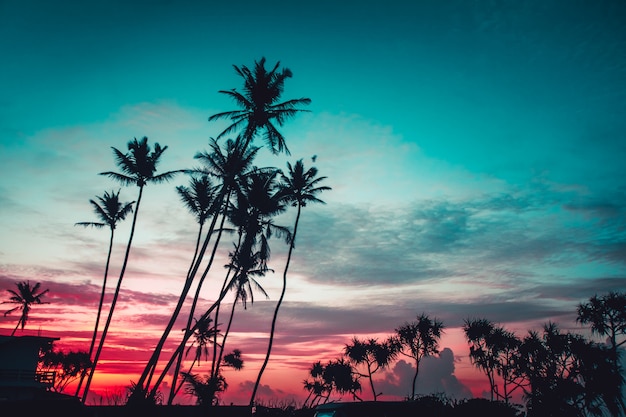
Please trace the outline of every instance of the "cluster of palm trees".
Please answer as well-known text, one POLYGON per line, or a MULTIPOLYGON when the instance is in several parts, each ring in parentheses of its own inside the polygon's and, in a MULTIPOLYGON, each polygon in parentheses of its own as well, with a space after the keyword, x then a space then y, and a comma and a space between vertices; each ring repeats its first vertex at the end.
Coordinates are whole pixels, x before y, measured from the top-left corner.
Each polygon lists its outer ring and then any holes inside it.
POLYGON ((147 137, 128 141, 128 153, 112 148, 119 172, 108 171, 100 173, 126 186, 138 186, 138 195, 135 201, 122 203, 118 191, 105 192, 103 196, 90 201, 100 221, 76 223, 82 226, 109 227, 111 234, 100 300, 89 353, 93 366, 81 377, 76 393, 85 402, 109 330, 130 255, 141 200, 145 185, 170 181, 178 174, 189 175, 189 185, 176 187, 181 201, 198 223, 195 248, 188 269, 180 275, 182 287, 177 303, 138 380, 134 381, 128 399, 128 404, 155 403, 160 397, 159 387, 166 377, 172 377, 167 403, 171 404, 185 382, 200 404, 215 404, 227 384, 222 372, 223 366, 240 370, 243 365, 242 352, 238 348, 227 354, 225 347, 237 304, 246 307, 254 301, 254 290, 266 295, 259 281, 270 270, 270 240, 275 237, 283 240, 289 248, 282 276, 282 290, 274 311, 266 356, 258 374, 249 404, 254 404, 257 390, 270 357, 276 329, 277 316, 286 292, 288 270, 294 248, 302 208, 311 203, 324 203, 316 195, 331 188, 320 184, 326 177, 320 177, 315 167, 305 168, 302 159, 287 164, 287 172, 274 167, 256 167, 253 161, 262 147, 253 145, 256 138, 261 137, 272 154, 289 153, 285 139, 278 129, 284 122, 304 110, 299 107, 311 102, 308 98, 281 101, 285 81, 293 74, 278 63, 268 71, 263 57, 252 68, 233 66, 243 80, 243 90, 224 90, 219 92, 233 98, 239 109, 213 115, 208 120, 228 119, 232 123, 215 138, 210 139, 208 151, 199 152, 194 156, 200 167, 157 173, 157 166, 167 146, 156 144, 151 148, 147 137), (114 233, 117 224, 131 213, 133 218, 125 253, 105 324, 100 328, 114 233), (219 294, 215 295, 211 306, 200 306, 200 297, 203 285, 215 261, 217 250, 229 244, 228 263, 219 294), (160 358, 164 347, 172 338, 171 333, 179 318, 186 322, 182 335, 169 359, 160 358), (295 222, 291 228, 275 224, 275 218, 289 207, 296 208, 295 222), (224 315, 223 302, 233 292, 227 327, 222 332, 219 316, 224 315), (193 372, 200 364, 203 356, 207 359, 208 375, 203 377, 193 372), (185 356, 194 349, 195 354, 190 365, 183 371, 185 356), (188 307, 186 303, 195 284, 195 292, 188 307), (185 319, 180 316, 185 306, 190 310, 185 319), (231 134, 236 134, 235 138, 226 138, 231 134))
MULTIPOLYGON (((490 400, 509 405, 517 390, 525 401, 528 416, 622 416, 626 409, 622 392, 625 385, 623 369, 620 360, 620 347, 626 344, 626 293, 610 292, 601 296, 596 295, 577 306, 577 321, 583 325, 589 325, 592 333, 606 338, 607 344, 600 344, 575 333, 561 331, 555 323, 547 323, 540 332, 531 329, 524 338, 485 318, 465 319, 463 330, 469 346, 469 357, 473 365, 487 377, 490 389, 490 400)), ((353 338, 350 343, 345 345, 342 357, 324 364, 316 361, 309 370, 310 379, 304 380, 304 387, 309 393, 304 406, 311 406, 329 401, 332 393, 340 395, 349 394, 360 401, 361 379, 368 379, 374 401, 382 394, 374 389, 373 374, 388 367, 401 355, 414 359, 415 369, 409 399, 416 400, 416 384, 421 362, 424 357, 438 354, 440 341, 444 328, 443 322, 423 314, 414 321, 398 327, 393 335, 384 340, 353 338)))

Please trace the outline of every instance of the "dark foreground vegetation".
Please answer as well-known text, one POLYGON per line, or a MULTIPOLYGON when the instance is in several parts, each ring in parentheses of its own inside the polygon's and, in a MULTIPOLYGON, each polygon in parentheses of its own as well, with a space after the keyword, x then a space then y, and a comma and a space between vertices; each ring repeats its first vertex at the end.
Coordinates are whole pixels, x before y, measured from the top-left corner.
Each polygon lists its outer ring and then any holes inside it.
MULTIPOLYGON (((134 417, 139 416, 162 417, 203 417, 207 416, 226 417, 314 417, 316 409, 288 407, 279 408, 239 406, 213 406, 209 407, 173 405, 134 406, 130 405, 118 406, 86 406, 78 401, 63 401, 45 402, 16 402, 0 405, 4 415, 17 415, 24 417, 48 415, 70 417, 134 417)), ((451 402, 436 396, 426 396, 412 401, 396 402, 361 402, 349 403, 342 411, 344 417, 381 417, 385 416, 402 417, 465 417, 470 416, 493 417, 521 417, 526 415, 516 406, 484 399, 471 399, 458 402, 451 402)))

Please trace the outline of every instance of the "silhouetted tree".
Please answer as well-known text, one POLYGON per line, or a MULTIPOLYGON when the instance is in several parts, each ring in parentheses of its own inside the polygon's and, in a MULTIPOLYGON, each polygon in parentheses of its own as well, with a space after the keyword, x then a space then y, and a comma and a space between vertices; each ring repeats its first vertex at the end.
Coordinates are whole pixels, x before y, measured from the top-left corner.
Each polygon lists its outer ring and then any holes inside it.
MULTIPOLYGON (((156 175, 156 171, 162 155, 168 146, 161 147, 159 143, 155 143, 153 151, 148 143, 148 137, 143 137, 140 141, 135 138, 127 143, 129 153, 124 153, 112 146, 112 148, 117 166, 121 169, 121 173, 109 171, 100 173, 100 175, 107 176, 127 186, 133 185, 139 188, 130 234, 118 280, 106 321, 93 362, 93 366, 88 377, 82 399, 83 403, 86 399, 90 385, 102 350, 115 308, 128 261, 144 187, 150 183, 160 183, 170 181, 179 171, 170 171, 156 175)), ((136 389, 142 389, 139 385, 136 389)))
POLYGON ((569 333, 562 333, 554 323, 545 324, 542 335, 532 330, 525 338, 520 348, 520 357, 519 370, 529 382, 529 389, 525 389, 528 417, 541 416, 602 416, 606 410, 615 416, 624 411, 624 407, 621 401, 621 391, 623 384, 623 376, 614 372, 609 352, 605 347, 586 340, 582 336, 569 333))
POLYGON ((621 373, 619 353, 619 348, 626 343, 626 338, 619 340, 617 339, 626 335, 626 293, 622 292, 610 292, 602 296, 595 295, 589 299, 589 302, 579 304, 577 311, 577 321, 584 325, 589 324, 593 333, 605 337, 609 339, 613 365, 617 373, 621 373))
POLYGON ((191 374, 186 372, 182 372, 183 380, 184 380, 187 393, 196 397, 196 404, 200 406, 212 406, 217 405, 219 393, 223 392, 229 387, 225 379, 222 375, 206 376, 203 378, 196 374, 191 374))
POLYGON ((286 120, 305 110, 298 109, 299 105, 307 105, 312 101, 308 98, 291 99, 280 103, 286 79, 292 77, 292 72, 286 68, 279 70, 280 61, 269 71, 265 67, 265 57, 255 62, 254 68, 250 69, 246 66, 233 66, 235 70, 243 79, 244 83, 242 93, 235 89, 218 91, 232 98, 241 109, 216 114, 209 117, 209 121, 228 119, 233 123, 217 136, 217 140, 238 130, 243 130, 242 136, 245 149, 257 133, 261 132, 267 145, 272 153, 277 154, 281 152, 289 153, 284 137, 277 129, 275 125, 282 126, 286 120))
POLYGON ((55 376, 53 390, 57 392, 62 393, 69 384, 83 375, 89 370, 92 364, 88 352, 84 351, 70 351, 67 353, 60 351, 48 350, 41 357, 39 363, 39 370, 44 371, 51 371, 55 372, 55 376))
POLYGON ((308 379, 304 381, 304 387, 309 393, 304 402, 304 407, 313 407, 318 404, 328 402, 332 393, 336 392, 341 395, 346 394, 352 394, 353 398, 361 400, 357 393, 361 391, 361 386, 357 378, 355 378, 355 371, 350 363, 343 358, 336 360, 332 360, 323 365, 319 361, 313 364, 309 371, 312 380, 308 379))
MULTIPOLYGON (((111 191, 111 193, 105 191, 103 197, 97 196, 98 202, 91 199, 89 200, 100 222, 79 222, 74 224, 79 226, 101 228, 108 226, 110 230, 110 235, 106 261, 105 265, 103 282, 99 301, 96 319, 88 353, 90 361, 91 360, 97 336, 106 290, 108 274, 114 239, 114 233, 118 222, 123 221, 128 214, 132 212, 132 206, 135 201, 123 203, 119 200, 120 189, 117 192, 111 191)), ((85 369, 77 385, 75 396, 78 396, 85 376, 88 369, 85 369)))
POLYGON ((396 329, 397 340, 400 345, 398 349, 399 353, 411 358, 415 361, 416 368, 412 382, 412 387, 411 400, 415 399, 416 383, 419 371, 420 362, 425 357, 439 353, 439 342, 443 332, 444 326, 442 322, 436 319, 432 319, 427 315, 423 313, 414 321, 404 324, 396 329))
MULTIPOLYGON (((209 261, 199 281, 190 314, 194 313, 199 294, 199 290, 211 267, 221 235, 230 198, 241 185, 243 180, 252 172, 263 170, 258 168, 251 170, 253 160, 259 148, 249 147, 244 149, 240 141, 227 140, 226 145, 226 152, 222 151, 216 141, 212 139, 211 144, 212 152, 197 153, 195 157, 203 162, 204 166, 191 171, 202 173, 216 177, 222 182, 218 190, 218 198, 222 199, 223 205, 220 211, 222 218, 221 222, 209 261)), ((151 388, 151 392, 156 391, 169 369, 183 352, 187 341, 191 335, 193 329, 190 324, 180 343, 173 353, 158 379, 151 388)), ((149 383, 147 379, 156 366, 160 350, 156 348, 138 383, 147 391, 149 383)), ((215 302, 203 313, 203 317, 209 316, 220 304, 229 291, 229 284, 225 283, 215 302)), ((191 275, 195 275, 203 258, 199 255, 191 275)), ((208 234, 200 254, 204 253, 208 244, 209 236, 208 234)), ((274 171, 276 169, 266 169, 274 171)), ((229 279, 233 280, 237 277, 229 279)))
MULTIPOLYGON (((213 321, 209 316, 199 321, 196 320, 196 325, 194 326, 192 342, 185 353, 186 356, 195 346, 195 352, 193 360, 186 373, 190 374, 196 364, 200 364, 203 353, 207 361, 209 357, 209 347, 214 341, 214 335, 219 334, 219 331, 216 325, 212 325, 213 321)), ((168 405, 171 405, 174 398, 184 383, 184 379, 178 386, 173 385, 168 399, 168 405)), ((177 382, 175 378, 173 382, 177 382)))
MULTIPOLYGON (((203 378, 187 372, 181 373, 186 386, 186 393, 196 396, 197 404, 203 406, 211 406, 219 404, 219 394, 225 391, 228 387, 226 380, 219 372, 213 375, 208 375, 203 378)), ((243 361, 241 358, 241 351, 235 350, 224 357, 223 366, 231 367, 236 370, 241 370, 243 367, 243 361)))
POLYGON ((33 305, 50 304, 47 302, 43 302, 42 297, 50 291, 47 289, 40 292, 41 283, 37 283, 31 288, 30 281, 16 282, 17 291, 10 289, 6 289, 11 295, 8 301, 3 301, 2 303, 18 304, 17 306, 4 312, 4 317, 15 311, 20 311, 22 312, 16 326, 10 335, 13 336, 19 327, 23 330, 29 318, 29 314, 33 305))
POLYGON ((280 190, 278 193, 279 198, 289 203, 297 209, 296 217, 293 230, 293 235, 289 241, 290 245, 285 266, 283 273, 283 281, 281 294, 275 308, 272 320, 269 342, 265 358, 256 380, 250 402, 251 406, 254 403, 257 390, 271 353, 275 332, 278 312, 281 306, 286 291, 287 283, 287 273, 290 263, 293 250, 295 247, 295 240, 302 208, 311 203, 317 203, 326 204, 315 195, 331 189, 331 187, 319 185, 327 177, 317 177, 317 170, 314 166, 305 171, 301 158, 293 166, 287 162, 288 171, 288 175, 281 174, 281 180, 280 190))
POLYGON ((491 401, 495 399, 502 400, 508 404, 514 391, 524 384, 523 378, 517 373, 516 364, 519 354, 518 349, 522 341, 514 334, 486 319, 465 320, 463 330, 470 346, 470 359, 475 366, 484 372, 488 378, 490 386, 491 401), (500 392, 497 379, 498 375, 502 381, 502 392, 500 392))
POLYGON ((183 186, 175 187, 181 200, 190 213, 194 215, 199 226, 193 257, 187 275, 189 277, 198 255, 200 248, 201 239, 203 235, 203 228, 207 219, 219 209, 216 203, 221 202, 216 198, 217 190, 217 186, 215 186, 208 175, 204 174, 199 177, 191 176, 189 187, 183 186))
POLYGON ((376 401, 378 396, 383 393, 377 393, 374 387, 373 376, 376 372, 387 367, 396 357, 398 353, 397 345, 392 338, 382 342, 378 342, 378 340, 373 338, 366 340, 361 340, 355 336, 351 343, 346 345, 344 349, 345 354, 349 362, 353 364, 358 375, 369 379, 374 401, 376 401), (360 365, 365 368, 365 372, 357 370, 360 365))
MULTIPOLYGON (((253 160, 259 149, 251 147, 245 150, 238 141, 228 140, 225 145, 225 153, 215 139, 211 139, 210 144, 211 152, 198 152, 194 157, 203 163, 203 167, 190 170, 186 172, 213 178, 218 182, 213 190, 214 202, 211 211, 212 219, 202 246, 194 257, 195 261, 189 271, 177 306, 164 332, 144 370, 137 383, 147 391, 156 368, 161 351, 183 303, 198 272, 220 216, 222 220, 217 232, 209 260, 198 282, 195 293, 187 320, 186 331, 178 348, 170 359, 170 363, 176 362, 173 378, 172 386, 176 386, 176 382, 181 364, 184 347, 191 334, 196 307, 204 281, 212 265, 222 234, 230 197, 239 186, 241 177, 245 176, 252 166, 253 160)), ((168 364, 155 383, 154 391, 162 381, 171 364, 168 364)), ((136 390, 135 395, 139 394, 140 390, 136 390)), ((214 319, 218 320, 217 313, 214 319)), ((173 399, 170 395, 169 402, 173 399)))

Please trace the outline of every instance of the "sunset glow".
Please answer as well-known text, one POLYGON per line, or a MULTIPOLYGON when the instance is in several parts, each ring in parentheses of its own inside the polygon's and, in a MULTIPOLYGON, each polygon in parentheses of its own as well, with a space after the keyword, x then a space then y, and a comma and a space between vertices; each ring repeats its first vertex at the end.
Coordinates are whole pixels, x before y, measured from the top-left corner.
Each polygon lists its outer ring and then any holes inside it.
MULTIPOLYGON (((208 121, 209 116, 237 107, 219 90, 242 89, 241 79, 232 66, 251 65, 263 57, 294 72, 286 81, 283 99, 311 97, 311 104, 280 128, 292 153, 275 155, 263 146, 253 165, 283 169, 301 158, 306 168, 315 166, 331 190, 318 195, 325 203, 303 207, 270 360, 257 396, 260 402, 305 400, 303 383, 313 362, 337 359, 353 337, 385 339, 399 326, 424 312, 445 324, 439 355, 427 358, 418 380, 419 394, 442 393, 457 398, 488 396, 488 379, 470 363, 468 345, 462 330, 464 319, 484 317, 522 336, 552 320, 562 328, 590 336, 589 330, 575 323, 577 305, 592 296, 626 288, 626 39, 624 2, 497 2, 435 1, 283 2, 117 1, 95 2, 26 0, 1 2, 0 8, 0 204, 0 302, 19 281, 41 282, 47 304, 34 305, 22 334, 58 337, 57 350, 88 350, 97 310, 111 231, 74 225, 96 220, 89 199, 117 189, 123 202, 137 201, 137 187, 125 187, 98 173, 117 170, 112 147, 126 152, 129 140, 145 137, 166 147, 157 172, 196 168, 201 163, 195 158, 228 124, 208 121)), ((175 306, 194 254, 198 225, 182 203, 174 187, 188 184, 189 176, 180 173, 171 181, 144 187, 132 248, 115 312, 90 391, 92 403, 109 401, 138 380, 175 306)), ((224 370, 228 386, 221 403, 247 404, 267 347, 272 315, 280 294, 289 246, 274 235, 271 244, 270 272, 258 279, 268 297, 257 290, 245 308, 238 303, 225 351, 242 350, 244 370, 224 370)), ((237 234, 225 234, 202 289, 197 312, 205 312, 218 296, 237 234)), ((409 395, 414 364, 401 357, 375 378, 384 399, 401 399, 409 395)), ((116 227, 105 304, 107 310, 120 272, 131 225, 130 216, 116 227)), ((157 374, 182 338, 197 280, 164 348, 157 374)), ((10 334, 18 323, 19 313, 0 315, 0 335, 10 334)), ((274 221, 292 229, 297 211, 292 206, 274 221)), ((226 326, 234 295, 229 293, 220 311, 220 330, 226 326)), ((194 372, 204 374, 211 361, 204 358, 194 372)), ((168 393, 172 381, 166 377, 160 392, 168 393)), ((179 395, 178 403, 194 403, 191 396, 179 395)), ((185 359, 183 370, 193 361, 193 351, 185 359)), ((365 383, 362 398, 372 398, 365 383)))

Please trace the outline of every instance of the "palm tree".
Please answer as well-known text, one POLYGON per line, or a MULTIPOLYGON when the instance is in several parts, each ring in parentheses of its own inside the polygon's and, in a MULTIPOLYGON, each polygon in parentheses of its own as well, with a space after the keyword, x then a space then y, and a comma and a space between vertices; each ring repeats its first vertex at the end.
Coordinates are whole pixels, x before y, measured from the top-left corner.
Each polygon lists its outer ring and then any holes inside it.
POLYGON ((196 397, 196 404, 200 406, 212 406, 216 405, 217 398, 217 394, 226 390, 228 386, 225 379, 222 375, 210 376, 206 376, 204 379, 197 375, 183 372, 183 379, 186 384, 186 391, 187 393, 196 397))
POLYGON ((86 384, 82 399, 85 403, 88 392, 105 340, 111 321, 118 297, 129 257, 142 195, 144 187, 150 183, 160 183, 170 181, 180 170, 167 172, 156 175, 157 166, 167 146, 161 147, 159 143, 155 143, 153 151, 148 143, 148 137, 143 137, 140 141, 135 138, 127 143, 129 152, 125 154, 116 148, 112 147, 116 162, 122 173, 109 171, 100 173, 113 179, 125 185, 136 185, 139 189, 130 234, 118 280, 108 315, 93 362, 92 368, 86 384))
MULTIPOLYGON (((222 216, 221 224, 207 265, 198 283, 188 319, 186 330, 181 341, 169 360, 166 366, 152 388, 154 394, 170 367, 177 361, 179 368, 185 346, 193 331, 192 323, 203 282, 211 267, 224 228, 225 214, 231 194, 239 187, 240 178, 244 177, 251 167, 259 148, 254 147, 244 148, 240 140, 227 140, 225 146, 225 153, 215 139, 211 137, 210 144, 211 152, 198 152, 194 157, 203 163, 202 167, 186 171, 215 178, 220 182, 216 190, 216 200, 221 206, 213 215, 211 225, 191 271, 188 275, 188 281, 193 280, 197 273, 206 251, 219 215, 222 216)), ((138 389, 134 391, 130 401, 141 401, 140 394, 147 396, 151 379, 156 367, 166 336, 165 332, 155 349, 136 385, 138 389)), ((203 315, 208 316, 228 292, 223 290, 212 308, 203 315)), ((177 377, 176 371, 173 378, 177 377)))
POLYGON ((9 289, 7 290, 11 295, 8 301, 3 301, 2 303, 18 304, 19 305, 3 313, 6 316, 17 310, 21 310, 22 313, 15 328, 14 328, 10 336, 13 336, 19 327, 23 330, 29 318, 29 314, 33 304, 49 304, 48 302, 44 302, 40 299, 50 290, 47 289, 40 292, 41 283, 36 283, 32 288, 29 281, 25 281, 16 283, 17 291, 9 289))
MULTIPOLYGON (((119 199, 120 189, 117 192, 111 191, 111 193, 105 191, 103 197, 97 196, 99 203, 91 198, 89 201, 93 207, 94 211, 101 222, 79 222, 74 224, 80 226, 101 228, 107 226, 110 228, 110 235, 109 244, 104 273, 102 288, 98 306, 96 320, 88 354, 90 361, 93 354, 94 347, 97 336, 106 288, 111 255, 114 239, 114 232, 118 222, 123 221, 132 210, 133 202, 122 203, 119 199)), ((86 373, 83 372, 78 383, 75 396, 78 396, 86 373)))
POLYGON ((332 189, 327 186, 322 186, 318 185, 327 177, 317 177, 317 170, 314 166, 305 171, 302 158, 293 165, 287 163, 289 175, 281 174, 281 188, 278 194, 280 198, 297 208, 297 212, 292 235, 290 241, 286 264, 283 273, 283 282, 281 294, 274 311, 270 333, 270 337, 266 354, 264 361, 257 377, 251 398, 250 404, 253 404, 255 399, 257 390, 270 356, 274 338, 278 312, 281 306, 286 291, 287 281, 287 274, 293 250, 295 246, 295 240, 302 208, 311 203, 318 203, 325 204, 325 202, 315 196, 323 191, 332 189))
POLYGON ((402 347, 407 347, 409 352, 407 353, 402 349, 398 352, 415 360, 416 369, 412 382, 412 389, 411 400, 415 399, 416 382, 418 376, 420 363, 423 358, 429 356, 439 353, 439 342, 443 332, 444 326, 442 322, 436 319, 431 319, 427 314, 422 314, 413 322, 405 324, 396 329, 398 339, 402 347))
POLYGON ((235 253, 230 253, 231 261, 229 265, 229 275, 233 270, 236 277, 232 280, 227 280, 227 288, 235 291, 235 297, 232 304, 229 319, 222 341, 218 356, 216 349, 218 343, 214 342, 214 354, 211 372, 213 374, 218 374, 220 365, 225 347, 227 338, 230 333, 236 306, 239 300, 246 310, 249 299, 252 305, 254 302, 254 296, 253 287, 269 298, 267 293, 255 278, 259 276, 264 276, 268 269, 263 267, 259 269, 254 268, 261 263, 259 252, 245 256, 245 260, 241 259, 236 250, 235 253))
POLYGON ((189 276, 199 252, 201 239, 204 225, 209 216, 217 211, 216 203, 219 201, 216 198, 216 191, 217 187, 213 184, 209 176, 205 174, 198 177, 191 177, 189 187, 181 186, 175 187, 183 203, 190 213, 194 215, 199 225, 199 228, 194 251, 194 255, 188 273, 189 276))
POLYGON ((252 141, 258 132, 262 132, 265 141, 272 153, 277 154, 284 151, 289 156, 289 151, 282 135, 277 129, 274 122, 281 126, 288 119, 305 110, 299 109, 299 105, 307 105, 312 101, 308 98, 301 98, 279 102, 284 89, 285 80, 293 75, 287 67, 279 71, 280 61, 269 72, 265 67, 265 57, 256 62, 253 69, 243 66, 233 66, 236 72, 244 79, 243 93, 235 89, 218 91, 232 98, 241 109, 219 113, 209 117, 209 121, 228 119, 233 122, 217 137, 217 139, 243 128, 244 149, 252 141))

